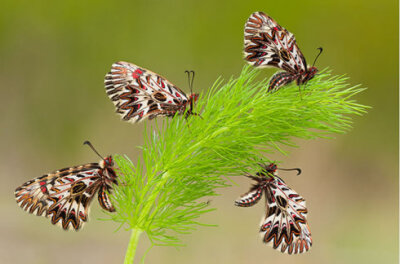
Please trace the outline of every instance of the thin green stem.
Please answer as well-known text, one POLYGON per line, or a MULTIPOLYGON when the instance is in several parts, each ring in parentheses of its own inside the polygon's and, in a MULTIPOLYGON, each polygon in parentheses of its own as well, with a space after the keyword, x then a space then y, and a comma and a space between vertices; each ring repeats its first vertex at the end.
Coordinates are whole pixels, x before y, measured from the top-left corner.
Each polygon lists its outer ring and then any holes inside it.
POLYGON ((124 264, 130 264, 134 263, 134 260, 137 247, 139 239, 140 236, 143 231, 139 229, 134 228, 132 231, 129 243, 127 248, 125 257, 124 264))

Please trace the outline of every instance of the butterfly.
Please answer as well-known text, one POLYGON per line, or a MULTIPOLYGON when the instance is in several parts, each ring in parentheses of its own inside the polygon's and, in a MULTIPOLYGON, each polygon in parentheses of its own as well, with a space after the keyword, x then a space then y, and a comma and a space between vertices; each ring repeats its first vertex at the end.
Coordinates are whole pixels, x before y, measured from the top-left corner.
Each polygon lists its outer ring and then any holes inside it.
MULTIPOLYGON (((284 181, 277 175, 277 168, 276 164, 272 163, 268 165, 260 164, 262 168, 261 172, 256 173, 257 176, 245 175, 256 182, 250 189, 250 190, 235 201, 235 206, 246 207, 252 206, 258 202, 264 193, 266 200, 266 214, 261 223, 260 233, 264 242, 270 245, 275 249, 279 250, 284 253, 292 254, 301 253, 309 250, 312 244, 311 233, 306 218, 307 210, 305 200, 297 193, 286 185, 284 181)), ((301 169, 286 169, 278 168, 281 170, 297 170, 299 176, 301 169)))
MULTIPOLYGON (((281 26, 272 18, 262 12, 255 12, 250 16, 245 25, 244 34, 244 46, 245 60, 250 64, 256 67, 276 67, 285 70, 285 72, 278 72, 272 77, 269 84, 268 91, 277 90, 282 86, 286 85, 295 80, 298 85, 304 84, 313 78, 319 70, 315 67, 308 68, 305 58, 296 43, 294 35, 281 26)), ((319 48, 320 51, 313 64, 322 52, 322 48, 319 48)))
MULTIPOLYGON (((121 115, 123 120, 134 122, 138 122, 146 118, 152 119, 158 116, 164 116, 173 117, 177 112, 180 116, 185 113, 186 117, 190 115, 199 115, 193 112, 193 103, 198 99, 198 94, 193 94, 187 95, 181 90, 163 77, 155 73, 131 63, 121 61, 113 64, 110 72, 105 77, 105 86, 107 94, 114 104, 116 108, 116 112, 121 115)), ((192 87, 195 72, 191 71, 192 75, 192 83, 189 79, 189 86, 192 87)))
MULTIPOLYGON (((117 184, 116 175, 114 168, 112 156, 107 156, 98 163, 89 163, 84 165, 65 168, 42 176, 26 182, 15 190, 16 201, 21 208, 29 213, 50 218, 52 224, 60 225, 65 230, 72 229, 79 230, 88 219, 89 207, 92 200, 97 191, 98 194, 98 200, 101 207, 108 212, 114 212, 115 210, 109 198, 108 194, 112 189, 112 184, 117 184)), ((89 141, 84 142, 88 145, 100 156, 89 141)))

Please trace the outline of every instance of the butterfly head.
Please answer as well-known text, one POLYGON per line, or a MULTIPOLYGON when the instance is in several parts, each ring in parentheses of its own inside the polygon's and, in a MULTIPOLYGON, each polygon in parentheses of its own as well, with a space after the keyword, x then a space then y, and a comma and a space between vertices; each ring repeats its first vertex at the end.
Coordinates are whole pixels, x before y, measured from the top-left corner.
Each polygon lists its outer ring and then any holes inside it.
POLYGON ((308 75, 309 75, 313 76, 311 78, 318 72, 318 69, 314 66, 312 67, 308 70, 308 75))
POLYGON ((193 108, 194 104, 197 100, 199 95, 195 93, 191 92, 193 91, 193 85, 195 74, 196 73, 192 70, 190 71, 186 70, 185 73, 187 73, 188 79, 188 83, 191 94, 189 95, 188 102, 190 105, 190 110, 188 110, 192 113, 193 108))
POLYGON ((277 169, 277 165, 275 163, 271 163, 268 165, 264 165, 264 169, 267 171, 271 173, 275 173, 277 169))
POLYGON ((108 156, 99 162, 101 168, 113 167, 114 165, 114 163, 111 155, 109 156, 108 156))
POLYGON ((317 74, 318 70, 314 65, 313 67, 309 68, 302 76, 300 83, 302 84, 308 82, 310 80, 317 74))
POLYGON ((271 163, 267 165, 265 164, 259 164, 262 168, 263 169, 259 174, 265 175, 268 176, 276 176, 278 175, 277 170, 292 171, 297 171, 297 175, 300 175, 301 173, 301 169, 299 168, 292 168, 288 169, 282 168, 278 168, 276 164, 275 163, 271 163))
POLYGON ((262 171, 258 173, 257 174, 265 176, 269 176, 269 177, 278 175, 277 174, 277 169, 278 169, 276 164, 275 163, 271 163, 267 165, 265 164, 258 164, 262 167, 262 171))
POLYGON ((193 93, 191 95, 190 93, 187 104, 189 104, 189 108, 190 107, 188 111, 187 110, 187 115, 192 115, 190 114, 196 115, 197 115, 197 114, 193 112, 194 107, 194 103, 197 101, 199 94, 193 93))
POLYGON ((319 52, 314 61, 312 67, 307 70, 307 71, 303 73, 300 83, 300 84, 305 83, 310 80, 317 74, 318 70, 315 66, 314 66, 317 60, 321 54, 324 48, 320 47, 318 48, 319 52))
POLYGON ((318 48, 319 52, 314 61, 311 67, 307 70, 301 74, 301 79, 299 80, 299 84, 301 84, 305 83, 310 80, 317 74, 318 70, 315 66, 314 66, 317 60, 321 54, 324 48, 320 47, 318 48))
POLYGON ((193 102, 193 103, 197 101, 199 96, 199 94, 195 93, 193 93, 189 95, 189 102, 193 102))

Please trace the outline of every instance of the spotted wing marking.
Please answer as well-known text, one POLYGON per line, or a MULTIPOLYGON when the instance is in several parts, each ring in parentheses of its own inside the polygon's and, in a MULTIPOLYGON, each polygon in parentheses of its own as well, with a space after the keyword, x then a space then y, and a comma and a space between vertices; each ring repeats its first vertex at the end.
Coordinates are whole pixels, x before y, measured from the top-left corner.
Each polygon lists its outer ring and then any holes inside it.
POLYGON ((188 98, 186 94, 163 77, 155 73, 131 63, 121 61, 113 64, 110 72, 105 77, 105 85, 106 91, 116 108, 116 112, 121 115, 123 120, 134 122, 138 122, 146 118, 152 119, 159 115, 172 116, 177 112, 183 113, 188 102, 188 98))
POLYGON ((265 191, 266 203, 266 214, 261 223, 260 232, 263 242, 284 253, 292 254, 293 253, 302 253, 309 250, 312 244, 311 232, 307 223, 306 218, 307 210, 305 200, 293 190, 286 185, 282 179, 277 176, 274 164, 268 166, 264 166, 264 170, 256 174, 258 176, 246 175, 246 176, 258 182, 251 187, 250 191, 235 201, 235 205, 243 207, 248 207, 257 203, 265 191))
POLYGON ((245 25, 244 34, 244 45, 245 59, 254 66, 259 67, 267 67, 271 66, 283 69, 293 74, 307 71, 307 65, 304 57, 297 45, 294 35, 281 26, 273 19, 264 13, 262 12, 255 12, 250 16, 245 25))
POLYGON ((51 173, 29 181, 16 189, 15 194, 16 200, 19 206, 24 210, 28 212, 39 216, 43 215, 51 220, 52 224, 60 225, 65 230, 72 229, 79 230, 88 219, 89 205, 96 192, 98 191, 100 205, 106 210, 112 212, 115 210, 110 201, 107 192, 111 191, 111 183, 116 184, 116 176, 112 167, 103 168, 97 163, 90 163, 85 165, 67 168, 51 173))
POLYGON ((282 86, 286 85, 296 80, 297 85, 304 84, 313 78, 319 70, 315 67, 308 68, 305 58, 296 43, 294 35, 281 26, 274 20, 263 12, 255 12, 250 16, 245 25, 244 34, 244 46, 245 60, 250 64, 256 67, 277 67, 286 71, 283 73, 276 73, 271 79, 269 86, 268 91, 277 90, 282 86))
POLYGON ((265 189, 266 201, 266 215, 261 224, 260 232, 264 242, 270 245, 275 249, 282 251, 280 252, 291 254, 302 253, 309 250, 312 244, 311 232, 306 220, 307 210, 305 200, 293 190, 286 185, 283 180, 276 176, 275 177, 274 181, 268 184, 268 188, 265 189))

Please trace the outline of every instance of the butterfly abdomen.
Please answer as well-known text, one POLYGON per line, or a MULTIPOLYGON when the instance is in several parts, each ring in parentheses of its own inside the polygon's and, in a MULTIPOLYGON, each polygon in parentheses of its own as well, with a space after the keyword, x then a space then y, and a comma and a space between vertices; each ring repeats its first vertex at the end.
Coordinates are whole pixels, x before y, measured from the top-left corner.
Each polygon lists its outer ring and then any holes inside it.
POLYGON ((268 91, 278 90, 280 87, 286 85, 290 83, 297 78, 296 77, 296 76, 291 73, 287 72, 278 72, 272 77, 269 83, 269 86, 268 91))
POLYGON ((258 202, 261 199, 263 191, 262 186, 256 185, 255 185, 249 192, 243 195, 238 199, 235 201, 235 205, 241 207, 248 207, 252 206, 258 202))

